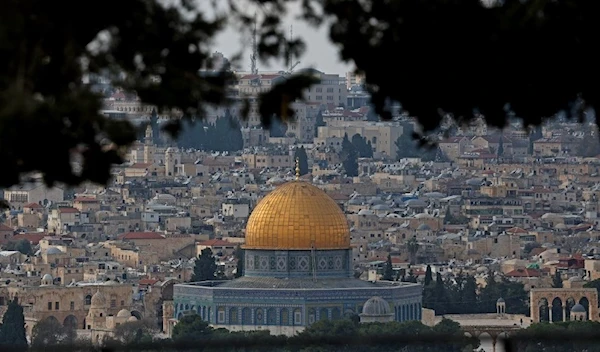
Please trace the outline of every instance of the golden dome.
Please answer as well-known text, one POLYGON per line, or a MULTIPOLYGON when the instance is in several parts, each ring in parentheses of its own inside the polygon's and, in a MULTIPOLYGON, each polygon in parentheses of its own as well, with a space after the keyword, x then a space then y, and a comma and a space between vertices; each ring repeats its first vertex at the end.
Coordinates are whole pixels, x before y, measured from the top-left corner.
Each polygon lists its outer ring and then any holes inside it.
POLYGON ((248 220, 245 238, 245 249, 273 249, 310 250, 314 245, 314 249, 350 249, 350 235, 346 217, 334 200, 321 190, 310 183, 299 181, 293 181, 280 186, 263 198, 253 210, 248 220))

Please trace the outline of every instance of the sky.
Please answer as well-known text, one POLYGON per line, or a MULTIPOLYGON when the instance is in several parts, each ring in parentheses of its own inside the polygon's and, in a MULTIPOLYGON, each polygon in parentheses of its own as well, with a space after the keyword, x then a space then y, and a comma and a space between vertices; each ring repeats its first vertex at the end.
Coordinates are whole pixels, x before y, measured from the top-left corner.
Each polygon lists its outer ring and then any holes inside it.
MULTIPOLYGON (((320 28, 313 27, 302 21, 294 18, 301 12, 298 6, 290 6, 290 11, 284 21, 287 32, 292 24, 294 37, 302 38, 306 44, 306 50, 303 56, 294 60, 294 62, 300 61, 300 63, 295 69, 312 67, 326 73, 337 74, 344 76, 346 72, 351 71, 353 67, 353 63, 345 63, 340 61, 337 47, 329 40, 329 29, 327 24, 323 24, 320 28)), ((251 42, 248 37, 241 34, 233 28, 229 28, 216 37, 215 43, 215 51, 219 51, 227 57, 230 57, 244 49, 243 58, 240 63, 242 70, 250 70, 251 42)), ((273 63, 266 65, 259 61, 258 64, 258 69, 268 71, 279 71, 285 69, 282 62, 277 64, 273 63)))

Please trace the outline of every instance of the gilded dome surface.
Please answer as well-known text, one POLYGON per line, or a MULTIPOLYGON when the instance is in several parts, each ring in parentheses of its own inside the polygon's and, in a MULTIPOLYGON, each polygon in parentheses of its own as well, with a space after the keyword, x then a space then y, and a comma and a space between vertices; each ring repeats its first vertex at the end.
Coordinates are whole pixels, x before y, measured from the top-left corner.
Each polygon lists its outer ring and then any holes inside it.
POLYGON ((324 192, 310 183, 299 181, 293 181, 280 186, 263 198, 254 209, 249 217, 246 229, 246 239, 244 249, 273 249, 310 250, 314 245, 314 249, 350 249, 350 234, 346 217, 336 202, 324 192))

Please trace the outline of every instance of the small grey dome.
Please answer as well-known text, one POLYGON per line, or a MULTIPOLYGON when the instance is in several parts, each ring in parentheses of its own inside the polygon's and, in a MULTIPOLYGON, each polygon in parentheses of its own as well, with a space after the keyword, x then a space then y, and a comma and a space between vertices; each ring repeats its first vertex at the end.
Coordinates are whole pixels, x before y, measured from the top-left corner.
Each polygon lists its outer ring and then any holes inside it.
POLYGON ((584 306, 578 303, 571 308, 571 312, 574 313, 585 313, 586 311, 584 306))
POLYGON ((505 303, 505 301, 501 296, 497 301, 497 303, 505 303))
POLYGON ((59 249, 55 247, 49 247, 46 252, 47 256, 48 255, 62 254, 63 252, 59 249))
POLYGON ((97 308, 100 307, 104 307, 106 304, 106 299, 103 294, 99 291, 98 291, 92 296, 91 300, 91 304, 92 306, 97 308))
POLYGON ((41 281, 41 285, 46 286, 53 285, 53 279, 52 275, 48 274, 46 274, 42 277, 41 281))
POLYGON ((366 301, 366 302, 363 306, 362 314, 372 316, 384 316, 388 315, 393 314, 389 304, 387 301, 380 297, 375 296, 366 301))
POLYGON ((131 314, 128 310, 124 309, 122 309, 117 313, 117 317, 119 317, 123 318, 127 317, 127 318, 131 316, 131 314))
POLYGON ((417 230, 422 231, 427 231, 431 230, 431 227, 425 223, 421 223, 417 228, 417 230))

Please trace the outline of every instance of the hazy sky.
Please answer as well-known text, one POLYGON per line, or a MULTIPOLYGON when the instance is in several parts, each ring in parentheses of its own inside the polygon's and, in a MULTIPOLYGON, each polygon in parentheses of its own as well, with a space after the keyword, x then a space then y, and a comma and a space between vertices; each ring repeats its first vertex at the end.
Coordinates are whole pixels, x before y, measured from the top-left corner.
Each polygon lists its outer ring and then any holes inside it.
MULTIPOLYGON (((300 20, 295 19, 299 11, 298 6, 293 6, 284 21, 288 34, 290 25, 293 25, 293 33, 294 37, 299 37, 303 39, 307 47, 304 55, 300 58, 294 59, 294 62, 301 61, 296 69, 311 67, 315 68, 326 73, 336 73, 344 76, 347 71, 353 70, 353 63, 347 64, 340 61, 337 48, 329 39, 329 30, 327 25, 323 25, 317 29, 300 20)), ((243 61, 241 59, 242 70, 250 70, 251 41, 233 28, 230 28, 217 37, 215 43, 215 50, 223 53, 227 58, 244 49, 243 61)), ((259 70, 280 70, 284 69, 283 62, 277 63, 271 63, 269 67, 259 61, 258 66, 259 70)))

